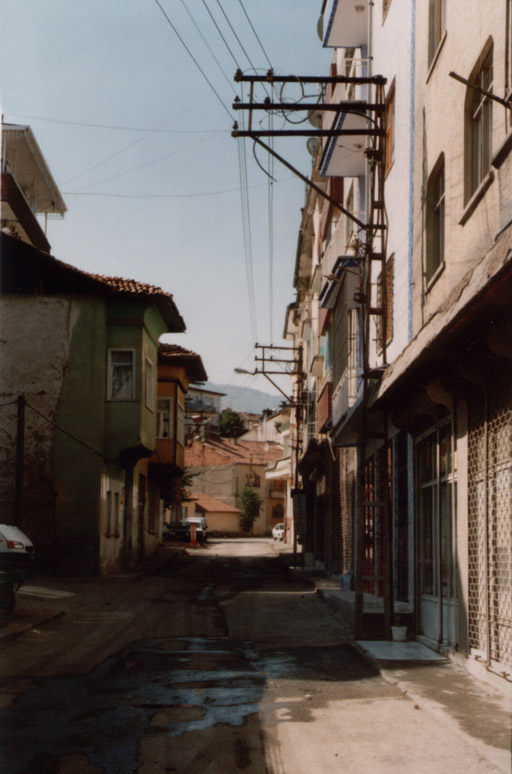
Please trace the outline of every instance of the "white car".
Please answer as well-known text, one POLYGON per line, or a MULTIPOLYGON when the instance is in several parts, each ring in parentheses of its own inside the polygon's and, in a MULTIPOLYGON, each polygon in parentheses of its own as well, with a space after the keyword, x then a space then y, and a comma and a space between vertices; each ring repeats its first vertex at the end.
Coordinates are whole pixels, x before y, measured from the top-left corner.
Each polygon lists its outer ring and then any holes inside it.
POLYGON ((14 570, 27 569, 32 565, 34 557, 34 548, 31 540, 17 527, 13 525, 0 524, 0 569, 4 571, 14 570))
POLYGON ((275 525, 272 530, 272 536, 274 540, 283 540, 284 536, 284 527, 285 527, 284 523, 280 523, 276 525, 275 525))

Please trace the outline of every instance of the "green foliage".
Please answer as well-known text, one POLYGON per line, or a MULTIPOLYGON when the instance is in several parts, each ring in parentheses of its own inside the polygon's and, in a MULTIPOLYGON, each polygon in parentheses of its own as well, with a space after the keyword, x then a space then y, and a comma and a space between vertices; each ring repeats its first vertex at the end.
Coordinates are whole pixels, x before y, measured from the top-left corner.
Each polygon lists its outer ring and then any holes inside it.
POLYGON ((220 419, 220 433, 221 437, 237 438, 247 431, 246 430, 243 421, 240 415, 232 409, 228 407, 222 413, 220 419))
POLYGON ((250 532, 261 508, 262 500, 256 491, 249 486, 245 486, 241 494, 241 510, 240 525, 243 531, 250 532))

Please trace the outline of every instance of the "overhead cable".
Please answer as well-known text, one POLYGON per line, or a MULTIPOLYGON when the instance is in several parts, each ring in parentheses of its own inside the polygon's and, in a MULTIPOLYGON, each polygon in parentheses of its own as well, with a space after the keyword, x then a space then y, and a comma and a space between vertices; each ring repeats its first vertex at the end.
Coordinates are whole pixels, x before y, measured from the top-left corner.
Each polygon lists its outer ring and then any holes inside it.
POLYGON ((181 3, 201 38, 203 42, 213 58, 222 74, 233 92, 236 94, 236 90, 234 89, 233 80, 229 78, 222 67, 208 41, 203 34, 199 26, 195 20, 187 6, 185 0, 181 0, 181 3))
MULTIPOLYGON (((123 147, 117 151, 102 159, 98 162, 82 171, 64 180, 59 182, 59 187, 77 178, 82 176, 107 163, 144 140, 154 132, 149 129, 143 136, 123 147)), ((160 129, 164 126, 184 113, 192 107, 202 101, 205 97, 202 97, 196 100, 178 113, 165 121, 157 128, 160 129)))
POLYGON ((239 64, 237 60, 221 30, 216 20, 206 2, 206 0, 202 0, 202 2, 221 38, 225 45, 237 68, 241 69, 239 64))
POLYGON ((256 38, 265 57, 270 68, 273 69, 273 67, 267 54, 255 29, 243 4, 242 0, 239 0, 239 3, 256 38))
POLYGON ((192 60, 203 77, 206 81, 231 120, 233 120, 233 116, 226 106, 224 102, 193 54, 192 53, 187 45, 158 0, 154 0, 167 22, 174 32, 176 36, 192 60))

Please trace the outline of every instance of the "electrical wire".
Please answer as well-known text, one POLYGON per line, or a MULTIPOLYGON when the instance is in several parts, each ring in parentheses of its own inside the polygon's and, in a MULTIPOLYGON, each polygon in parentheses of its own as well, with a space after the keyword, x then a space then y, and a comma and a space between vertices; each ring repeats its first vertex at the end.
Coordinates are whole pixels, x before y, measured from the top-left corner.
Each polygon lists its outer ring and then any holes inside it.
POLYGON ((98 456, 107 461, 114 462, 117 460, 110 459, 101 452, 82 441, 61 427, 55 422, 43 414, 26 401, 25 406, 35 413, 62 433, 89 451, 90 451, 98 456))
MULTIPOLYGON (((269 266, 269 311, 270 333, 270 341, 273 342, 273 296, 274 262, 274 194, 273 186, 274 184, 274 158, 272 154, 269 154, 268 174, 268 178, 267 182, 268 186, 267 196, 268 202, 268 244, 269 266)), ((268 118, 269 124, 269 129, 273 130, 273 117, 270 113, 268 118)), ((270 137, 270 147, 273 148, 274 142, 274 138, 270 137)))
MULTIPOLYGON (((63 196, 82 196, 131 199, 166 199, 177 198, 181 199, 186 198, 198 198, 208 196, 213 196, 222 195, 230 193, 239 192, 241 188, 237 187, 235 188, 206 192, 171 194, 135 194, 109 193, 78 191, 61 192, 63 196)), ((295 176, 291 176, 280 180, 275 180, 276 183, 285 182, 291 180, 296 180, 295 176)), ((248 186, 252 189, 267 186, 267 183, 261 183, 248 186)))
POLYGON ((256 72, 256 68, 248 54, 246 49, 240 39, 233 26, 222 5, 220 0, 216 0, 217 4, 219 7, 227 23, 239 45, 253 71, 256 72))
MULTIPOLYGON (((102 159, 98 162, 82 171, 58 183, 60 187, 82 176, 107 163, 144 140, 154 132, 151 131, 147 131, 144 135, 136 140, 123 147, 117 151, 102 159)), ((160 129, 164 126, 180 116, 188 110, 203 100, 204 96, 189 105, 178 113, 165 121, 157 128, 160 129)))
POLYGON ((257 40, 264 55, 270 68, 273 69, 273 67, 268 56, 258 35, 254 27, 244 6, 242 0, 239 0, 239 3, 257 40))
MULTIPOLYGON (((149 129, 146 127, 133 127, 121 125, 97 124, 98 123, 83 122, 37 116, 24 115, 12 113, 6 114, 13 118, 34 120, 51 123, 89 128, 111 130, 133 132, 145 132, 147 136, 160 133, 167 134, 199 134, 226 133, 227 129, 206 129, 202 130, 198 129, 167 129, 159 128, 149 129)), ((160 126, 163 126, 178 116, 174 116, 160 126)), ((195 101, 190 107, 198 103, 195 101)), ((178 115, 180 115, 185 111, 181 111, 178 115)), ((4 125, 10 122, 3 122, 4 125)))
POLYGON ((217 58, 214 52, 191 13, 187 6, 185 0, 181 0, 181 3, 201 38, 204 44, 210 53, 217 65, 223 76, 235 95, 236 95, 236 91, 233 84, 233 81, 228 77, 217 58))
POLYGON ((91 182, 77 189, 73 193, 79 193, 92 186, 101 184, 118 178, 136 171, 150 166, 177 155, 181 155, 185 151, 197 146, 207 141, 209 137, 206 137, 185 147, 181 147, 178 149, 157 158, 136 166, 102 179, 91 182))
POLYGON ((241 69, 239 64, 235 56, 221 30, 217 23, 217 22, 206 2, 206 0, 202 0, 203 5, 210 17, 216 29, 228 51, 234 63, 238 69, 241 69))
POLYGON ((226 106, 224 102, 215 88, 187 45, 158 0, 154 0, 169 25, 193 62, 205 80, 208 84, 226 113, 227 113, 231 121, 233 120, 233 116, 226 106))
POLYGON ((250 324, 253 337, 253 341, 257 341, 257 328, 256 309, 254 287, 251 223, 248 190, 247 163, 245 149, 245 145, 239 142, 237 145, 239 166, 242 220, 244 241, 244 250, 248 292, 250 324))

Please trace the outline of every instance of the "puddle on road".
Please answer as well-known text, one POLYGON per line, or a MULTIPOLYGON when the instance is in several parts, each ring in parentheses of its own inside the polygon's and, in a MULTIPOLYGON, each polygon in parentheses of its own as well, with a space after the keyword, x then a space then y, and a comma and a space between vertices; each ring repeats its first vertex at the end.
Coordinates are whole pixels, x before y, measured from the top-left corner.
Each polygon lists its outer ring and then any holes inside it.
MULTIPOLYGON (((218 726, 242 727, 249 717, 258 714, 268 681, 294 679, 336 680, 337 668, 348 655, 341 649, 299 649, 295 652, 257 652, 250 644, 231 646, 226 639, 178 638, 137 642, 122 653, 108 659, 87 675, 32 679, 31 687, 13 700, 11 706, 0 709, 0 757, 2 761, 2 774, 31 774, 55 771, 44 763, 50 752, 52 758, 84 754, 91 765, 101 767, 109 774, 133 772, 140 746, 145 739, 159 735, 171 740, 186 734, 200 733, 218 726)), ((281 718, 290 717, 292 702, 281 718)), ((6 693, 13 684, 6 680, 3 689, 6 693)))

